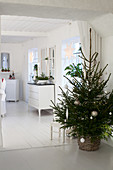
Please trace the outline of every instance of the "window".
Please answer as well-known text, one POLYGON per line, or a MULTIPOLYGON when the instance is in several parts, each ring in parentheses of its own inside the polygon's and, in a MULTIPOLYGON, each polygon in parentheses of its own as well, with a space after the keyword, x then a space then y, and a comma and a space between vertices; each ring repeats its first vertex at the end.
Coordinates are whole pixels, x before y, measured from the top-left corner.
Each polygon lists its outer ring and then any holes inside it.
POLYGON ((55 77, 55 47, 51 47, 50 49, 49 47, 49 76, 55 77))
POLYGON ((37 64, 38 64, 38 49, 37 48, 33 48, 33 49, 28 50, 28 81, 32 81, 32 77, 34 76, 34 65, 37 64))
POLYGON ((62 85, 64 88, 65 84, 68 84, 70 87, 70 82, 69 84, 67 79, 63 77, 63 75, 67 75, 66 74, 65 68, 71 64, 74 63, 76 66, 78 63, 82 63, 82 60, 79 56, 78 58, 78 53, 77 53, 80 47, 80 38, 78 37, 74 37, 63 41, 62 45, 62 85))
POLYGON ((9 69, 10 67, 10 54, 8 53, 1 53, 1 68, 5 69, 9 69))

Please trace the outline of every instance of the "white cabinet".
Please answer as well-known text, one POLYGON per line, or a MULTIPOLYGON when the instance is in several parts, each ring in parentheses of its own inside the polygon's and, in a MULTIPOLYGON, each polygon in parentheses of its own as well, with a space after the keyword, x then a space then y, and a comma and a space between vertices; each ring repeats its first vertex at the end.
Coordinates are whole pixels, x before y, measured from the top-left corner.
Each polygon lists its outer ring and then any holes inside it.
POLYGON ((34 107, 39 110, 39 117, 41 113, 42 108, 43 109, 51 109, 50 105, 52 105, 51 100, 54 101, 55 99, 55 85, 40 85, 36 84, 38 85, 29 84, 29 97, 28 104, 33 107, 34 107))
POLYGON ((8 79, 10 80, 6 80, 6 101, 18 101, 19 99, 19 80, 17 79, 12 80, 8 79))

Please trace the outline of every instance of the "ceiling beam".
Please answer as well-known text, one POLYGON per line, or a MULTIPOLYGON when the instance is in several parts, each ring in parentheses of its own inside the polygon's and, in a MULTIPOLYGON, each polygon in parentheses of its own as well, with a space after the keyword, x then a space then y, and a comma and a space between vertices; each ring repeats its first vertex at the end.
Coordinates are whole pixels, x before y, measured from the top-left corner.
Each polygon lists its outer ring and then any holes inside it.
POLYGON ((1 31, 1 36, 17 36, 30 37, 47 37, 48 35, 48 33, 44 32, 25 32, 21 31, 23 32, 19 31, 1 31))
POLYGON ((25 16, 29 16, 41 18, 45 18, 62 19, 79 20, 83 20, 88 21, 97 17, 104 14, 109 13, 113 13, 113 0, 104 0, 61 0, 0 0, 0 15, 8 15, 25 16))
POLYGON ((82 1, 84 0, 37 0, 39 1, 35 0, 0 0, 0 2, 8 5, 9 4, 31 5, 37 6, 48 7, 52 7, 69 8, 74 8, 84 10, 92 10, 99 11, 97 10, 106 11, 112 12, 113 10, 113 0, 86 0, 82 1))

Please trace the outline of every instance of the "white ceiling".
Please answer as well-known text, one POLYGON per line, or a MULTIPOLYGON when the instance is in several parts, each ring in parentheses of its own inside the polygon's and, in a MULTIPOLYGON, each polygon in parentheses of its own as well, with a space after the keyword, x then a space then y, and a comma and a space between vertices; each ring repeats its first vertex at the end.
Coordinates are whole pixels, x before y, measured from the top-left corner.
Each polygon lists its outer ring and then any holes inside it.
POLYGON ((113 0, 0 0, 0 15, 12 15, 27 16, 31 16, 41 18, 67 19, 76 20, 88 20, 106 13, 113 13, 113 0))
POLYGON ((47 36, 47 34, 48 32, 63 26, 69 24, 70 22, 69 20, 53 19, 48 19, 32 17, 18 16, 1 16, 1 23, 2 39, 2 43, 17 43, 27 41, 33 38, 35 38, 41 36, 47 36))
POLYGON ((4 31, 20 31, 24 32, 22 31, 33 32, 48 32, 53 30, 64 25, 68 24, 69 22, 68 20, 54 19, 48 19, 32 17, 18 16, 2 16, 1 19, 1 29, 4 31))
POLYGON ((113 14, 109 13, 111 14, 102 15, 104 16, 99 17, 96 19, 90 22, 93 27, 100 35, 100 36, 104 37, 109 36, 113 36, 113 14))
POLYGON ((67 24, 71 21, 80 20, 84 20, 90 22, 93 26, 99 33, 100 35, 104 36, 108 36, 113 35, 113 0, 59 0, 43 0, 39 1, 35 0, 0 0, 0 15, 4 15, 2 17, 2 42, 13 42, 13 43, 26 41, 29 39, 41 36, 47 36, 47 32, 63 26, 67 24), (22 16, 27 16, 25 17, 22 16))

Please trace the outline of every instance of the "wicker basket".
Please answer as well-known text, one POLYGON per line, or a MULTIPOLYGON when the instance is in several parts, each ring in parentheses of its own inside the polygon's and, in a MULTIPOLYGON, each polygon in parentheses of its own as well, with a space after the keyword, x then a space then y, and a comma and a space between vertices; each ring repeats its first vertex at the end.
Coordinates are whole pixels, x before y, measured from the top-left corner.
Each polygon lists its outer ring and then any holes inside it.
POLYGON ((85 142, 83 143, 79 140, 82 138, 78 138, 78 141, 79 149, 87 151, 95 151, 99 149, 100 143, 100 139, 96 138, 98 139, 96 139, 92 142, 90 137, 86 137, 85 140, 85 142))

